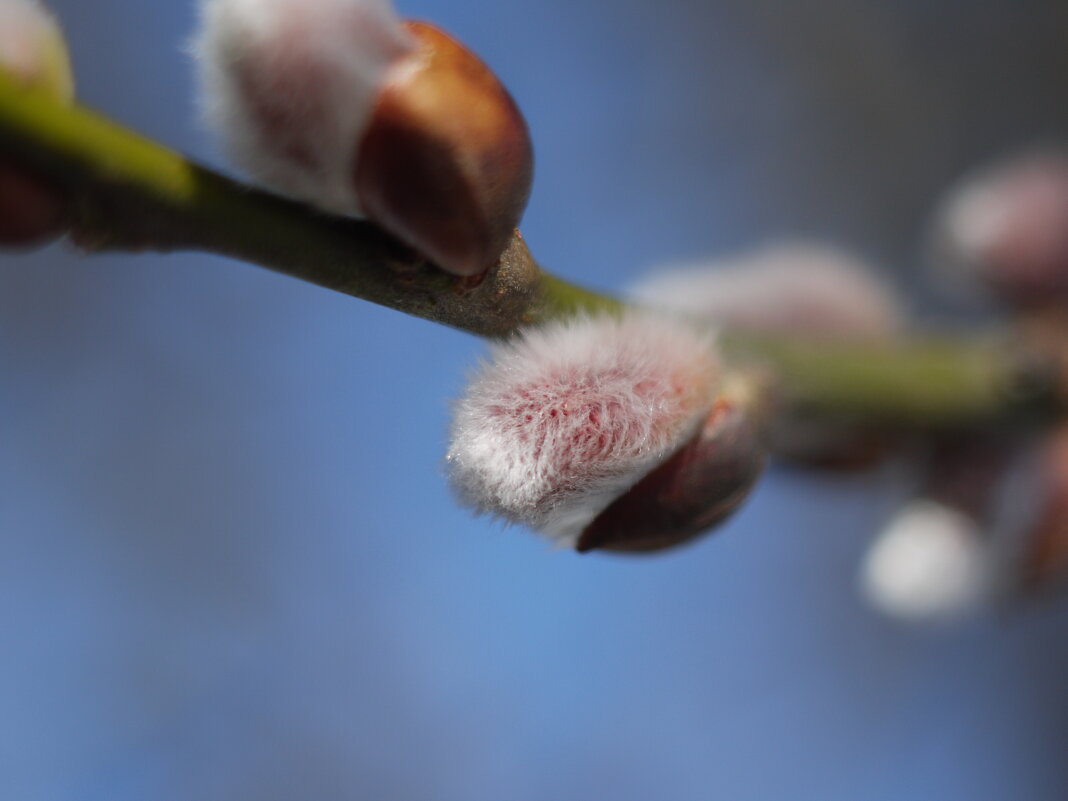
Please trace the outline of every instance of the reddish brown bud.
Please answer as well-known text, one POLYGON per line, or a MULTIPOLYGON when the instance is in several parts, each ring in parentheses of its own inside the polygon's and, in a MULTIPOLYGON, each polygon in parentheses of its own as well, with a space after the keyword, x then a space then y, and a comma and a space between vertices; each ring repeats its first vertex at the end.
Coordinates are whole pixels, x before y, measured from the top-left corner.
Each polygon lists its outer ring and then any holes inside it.
POLYGON ((467 48, 437 28, 419 21, 406 23, 419 45, 391 70, 379 96, 367 130, 359 146, 355 171, 356 191, 361 208, 372 219, 441 266, 458 275, 476 275, 492 265, 507 244, 527 202, 531 186, 533 155, 526 124, 514 101, 489 68, 467 48))
POLYGON ((759 390, 744 379, 736 378, 724 388, 696 434, 675 453, 610 505, 582 532, 575 549, 582 552, 599 549, 627 552, 653 551, 675 546, 685 542, 721 523, 741 506, 761 472, 765 462, 765 451, 762 445, 757 397, 759 390))

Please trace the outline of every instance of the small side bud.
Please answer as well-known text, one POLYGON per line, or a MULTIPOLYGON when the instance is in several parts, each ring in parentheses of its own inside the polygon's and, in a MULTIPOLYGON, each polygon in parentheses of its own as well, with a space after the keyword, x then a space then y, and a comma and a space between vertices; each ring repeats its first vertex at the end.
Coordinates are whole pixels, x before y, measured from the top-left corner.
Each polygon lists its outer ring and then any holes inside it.
POLYGON ((767 247, 718 262, 673 268, 654 274, 631 289, 632 298, 644 304, 702 318, 724 327, 759 334, 793 335, 827 339, 884 339, 898 333, 904 327, 903 305, 894 291, 881 281, 872 269, 853 256, 828 246, 804 243, 789 243, 767 247))
POLYGON ((1046 151, 1017 156, 985 169, 966 179, 947 194, 936 217, 934 253, 941 269, 951 271, 956 283, 981 286, 1012 306, 1029 307, 1053 304, 1062 305, 1068 296, 1068 152, 1046 151))
POLYGON ((513 100, 489 68, 463 45, 429 24, 402 21, 385 0, 206 0, 198 43, 206 118, 223 136, 233 157, 251 176, 270 187, 333 212, 365 216, 445 270, 463 276, 479 275, 502 254, 526 205, 531 185, 533 156, 527 126, 513 100))
MULTIPOLYGON (((49 93, 61 102, 69 102, 73 96, 73 83, 68 55, 62 33, 54 17, 36 0, 0 0, 0 67, 27 86, 49 93)), ((44 179, 9 156, 0 154, 0 246, 24 248, 42 245, 62 234, 65 214, 65 205, 60 194, 44 179)))
POLYGON ((538 529, 562 545, 573 546, 586 528, 613 502, 686 444, 704 423, 715 400, 722 373, 712 338, 689 326, 659 317, 631 312, 619 318, 606 316, 575 319, 530 329, 512 342, 495 346, 490 363, 484 364, 458 403, 452 430, 448 460, 453 487, 464 502, 483 512, 538 529))

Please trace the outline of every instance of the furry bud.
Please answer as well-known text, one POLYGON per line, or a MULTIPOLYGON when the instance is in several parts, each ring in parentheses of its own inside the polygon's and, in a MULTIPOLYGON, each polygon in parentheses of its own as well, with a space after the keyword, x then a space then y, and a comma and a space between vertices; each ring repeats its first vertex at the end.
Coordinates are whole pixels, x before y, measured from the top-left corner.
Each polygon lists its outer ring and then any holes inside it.
POLYGON ((665 318, 630 312, 619 318, 607 316, 574 319, 527 330, 517 339, 494 347, 491 362, 484 364, 457 405, 448 457, 452 484, 463 501, 480 511, 535 528, 565 546, 575 545, 580 535, 608 506, 686 444, 708 417, 722 374, 712 337, 665 318))
MULTIPOLYGON (((62 102, 69 102, 73 95, 73 83, 67 51, 61 30, 52 15, 36 0, 0 0, 0 67, 22 84, 49 93, 62 102)), ((9 156, 0 154, 0 245, 7 247, 30 247, 42 244, 61 234, 64 220, 64 204, 60 195, 47 181, 9 156)))
POLYGON ((728 328, 760 334, 779 334, 831 339, 885 338, 898 332, 903 326, 902 304, 894 292, 866 265, 850 255, 823 245, 796 243, 766 247, 722 262, 679 267, 654 274, 630 291, 635 300, 652 306, 693 315, 728 328))
POLYGON ((338 213, 364 215, 444 269, 458 275, 477 275, 492 265, 505 248, 522 213, 530 191, 533 156, 526 124, 511 97, 488 67, 460 43, 429 24, 400 21, 387 0, 206 0, 198 46, 207 119, 224 137, 234 159, 256 179, 277 190, 338 213))
POLYGON ((1062 305, 1068 297, 1068 152, 1048 151, 1016 157, 986 169, 967 179, 947 195, 937 216, 934 253, 939 261, 955 273, 954 277, 990 290, 1001 299, 1015 306, 1062 305))

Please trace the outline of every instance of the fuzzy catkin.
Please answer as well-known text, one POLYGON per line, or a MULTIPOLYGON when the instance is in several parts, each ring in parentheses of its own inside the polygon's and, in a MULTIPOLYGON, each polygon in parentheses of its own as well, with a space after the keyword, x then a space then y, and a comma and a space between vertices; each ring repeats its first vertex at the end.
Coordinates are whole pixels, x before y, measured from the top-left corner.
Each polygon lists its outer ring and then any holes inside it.
POLYGON ((712 401, 721 370, 711 335, 660 316, 631 312, 617 318, 609 316, 578 318, 528 330, 515 340, 494 347, 489 361, 483 364, 456 407, 448 459, 452 485, 462 500, 477 510, 532 527, 564 545, 572 545, 579 534, 604 508, 681 446, 692 435, 712 401))

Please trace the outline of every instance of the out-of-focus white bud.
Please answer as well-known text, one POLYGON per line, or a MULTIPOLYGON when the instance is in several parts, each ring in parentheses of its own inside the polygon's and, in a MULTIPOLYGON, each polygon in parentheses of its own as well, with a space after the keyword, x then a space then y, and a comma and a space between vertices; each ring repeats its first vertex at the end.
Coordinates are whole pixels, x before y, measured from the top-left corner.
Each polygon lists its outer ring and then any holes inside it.
MULTIPOLYGON (((54 17, 37 0, 0 0, 0 67, 26 85, 46 92, 62 102, 69 102, 73 96, 73 83, 68 54, 62 33, 54 17)), ((9 156, 0 153, 0 246, 23 248, 40 245, 60 235, 63 229, 65 205, 59 193, 44 179, 9 156)))
POLYGON ((401 21, 388 0, 204 0, 202 29, 197 40, 206 119, 223 137, 232 156, 249 174, 269 187, 337 213, 364 215, 446 270, 459 275, 476 275, 490 266, 503 251, 526 204, 532 176, 532 153, 526 124, 509 94, 483 62, 453 38, 424 23, 401 21))
POLYGON ((936 216, 934 256, 956 283, 983 287, 1010 304, 1026 306, 1056 304, 1062 306, 1068 296, 1068 151, 1041 151, 1013 157, 970 176, 948 192, 936 216))
POLYGON ((0 65, 26 83, 35 87, 47 90, 59 100, 68 101, 73 98, 73 82, 68 53, 62 31, 52 14, 38 0, 0 0, 0 65))
POLYGON ((899 298, 864 262, 832 247, 805 243, 794 243, 766 247, 741 256, 701 265, 681 266, 653 274, 633 288, 630 295, 638 302, 707 319, 728 328, 755 333, 790 334, 815 338, 842 339, 886 338, 899 332, 905 320, 899 298))
POLYGON ((452 484, 462 500, 479 511, 532 527, 566 546, 574 546, 580 534, 609 505, 693 437, 715 401, 721 370, 712 336, 666 318, 631 312, 620 317, 604 316, 574 319, 530 329, 511 342, 496 346, 457 404, 448 458, 452 484))
POLYGON ((922 499, 910 503, 896 515, 878 537, 866 556, 861 575, 861 586, 865 595, 876 608, 894 617, 915 620, 950 619, 971 612, 983 598, 989 587, 989 566, 983 534, 975 520, 961 511, 943 503, 929 499, 922 499))
POLYGON ((861 573, 862 587, 874 606, 895 617, 917 619, 947 619, 961 616, 975 609, 995 595, 997 550, 993 531, 1004 508, 1003 490, 1016 456, 1015 442, 1001 437, 970 434, 936 441, 927 457, 920 493, 893 518, 870 548, 861 573))

